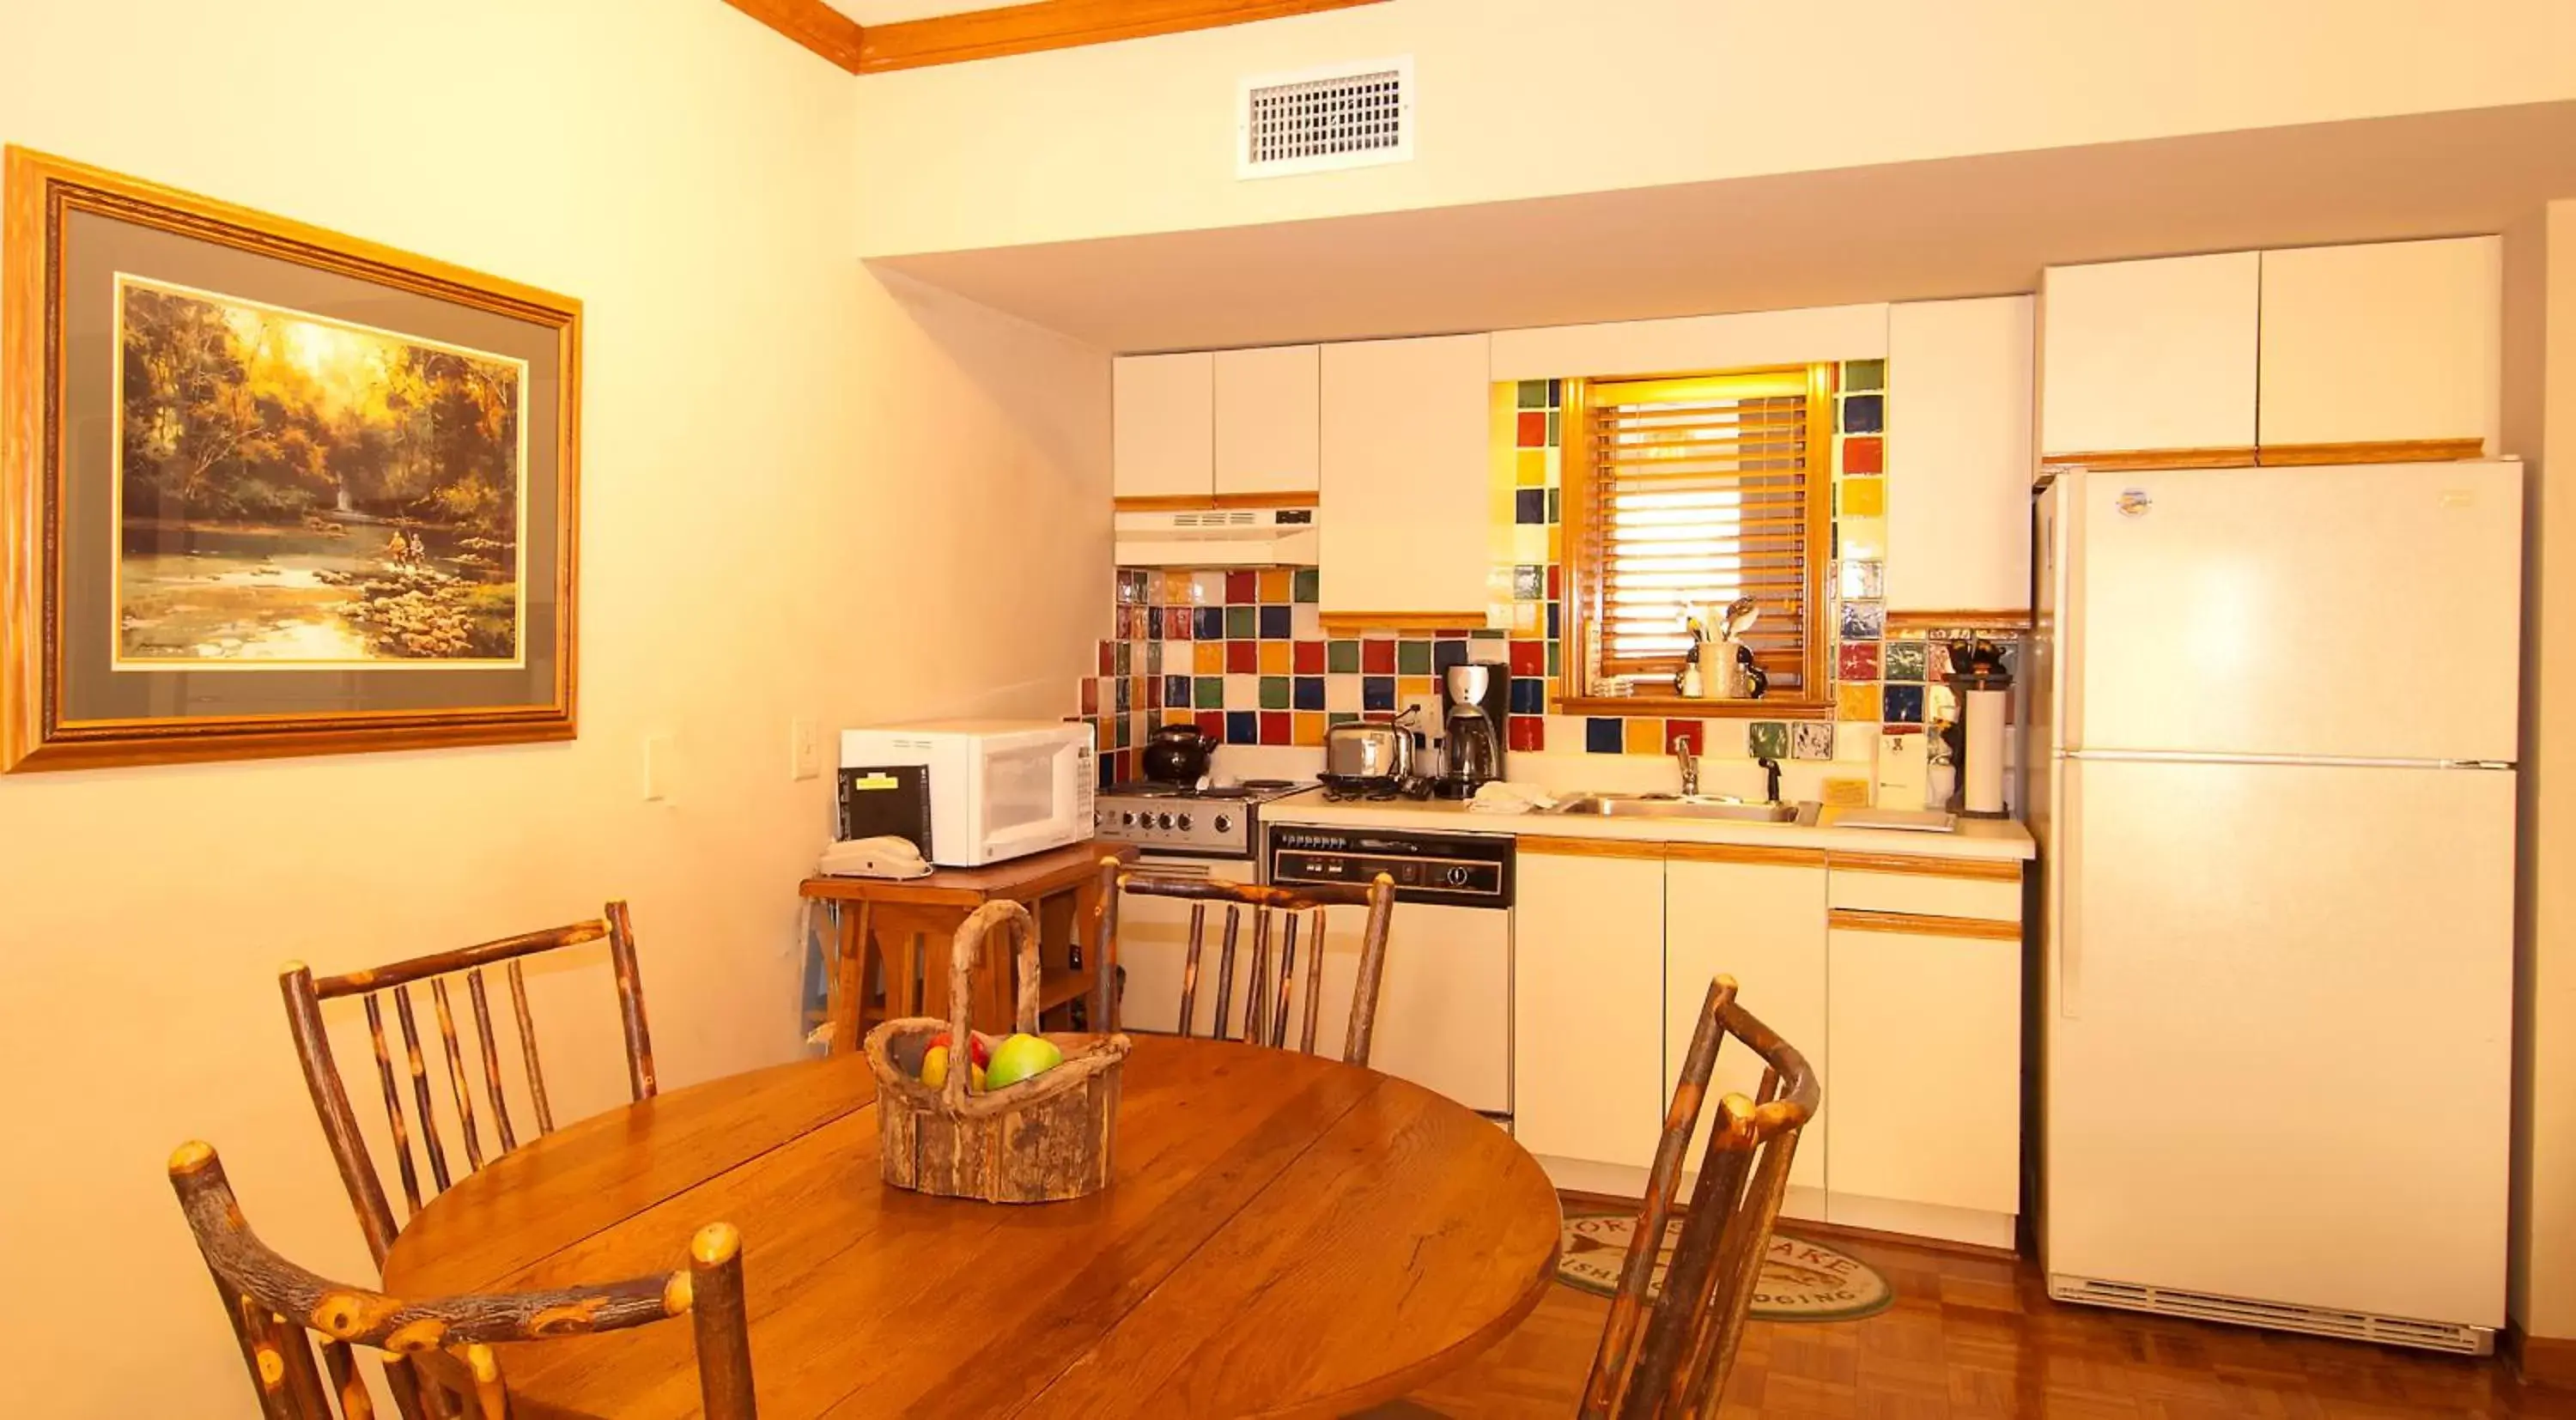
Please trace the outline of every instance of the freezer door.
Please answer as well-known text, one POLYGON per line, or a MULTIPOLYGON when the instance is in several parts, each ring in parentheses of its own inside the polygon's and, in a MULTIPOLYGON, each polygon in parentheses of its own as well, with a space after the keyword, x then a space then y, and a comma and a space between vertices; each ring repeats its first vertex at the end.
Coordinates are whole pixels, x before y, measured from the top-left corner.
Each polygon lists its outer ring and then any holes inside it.
POLYGON ((2045 1266, 2059 1274, 2473 1326, 2501 1326, 2503 1319, 2510 1071, 2514 775, 2499 771, 2129 762, 2062 762, 2058 918, 2044 961, 2047 1064, 2045 1266))
POLYGON ((2516 757, 2520 623, 2522 472, 2517 462, 2082 473, 2064 511, 2072 536, 2065 622, 2068 693, 2062 742, 2068 749, 2341 758, 2510 761, 2516 757))

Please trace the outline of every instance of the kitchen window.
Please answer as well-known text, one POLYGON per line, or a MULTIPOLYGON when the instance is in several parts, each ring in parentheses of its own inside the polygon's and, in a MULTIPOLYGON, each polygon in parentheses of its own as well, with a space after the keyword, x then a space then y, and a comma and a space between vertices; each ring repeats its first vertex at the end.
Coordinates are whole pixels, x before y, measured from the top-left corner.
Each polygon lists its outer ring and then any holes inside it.
POLYGON ((1820 709, 1829 703, 1823 573, 1831 551, 1832 366, 1819 364, 1682 377, 1567 382, 1564 473, 1568 624, 1561 708, 1573 712, 1685 707, 1702 715, 1771 715, 1820 709), (1739 596, 1750 597, 1761 613, 1745 642, 1770 681, 1762 701, 1679 700, 1672 683, 1690 644, 1682 621, 1685 607, 1704 608, 1712 618, 1739 596))

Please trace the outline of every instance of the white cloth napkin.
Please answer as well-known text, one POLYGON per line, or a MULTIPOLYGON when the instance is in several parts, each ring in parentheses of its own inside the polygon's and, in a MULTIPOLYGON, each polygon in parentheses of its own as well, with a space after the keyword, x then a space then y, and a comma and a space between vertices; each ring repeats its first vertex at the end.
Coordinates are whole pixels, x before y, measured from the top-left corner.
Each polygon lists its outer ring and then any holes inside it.
POLYGON ((1554 808, 1558 800, 1534 785, 1517 784, 1496 780, 1481 785, 1467 806, 1470 812, 1522 814, 1554 808))

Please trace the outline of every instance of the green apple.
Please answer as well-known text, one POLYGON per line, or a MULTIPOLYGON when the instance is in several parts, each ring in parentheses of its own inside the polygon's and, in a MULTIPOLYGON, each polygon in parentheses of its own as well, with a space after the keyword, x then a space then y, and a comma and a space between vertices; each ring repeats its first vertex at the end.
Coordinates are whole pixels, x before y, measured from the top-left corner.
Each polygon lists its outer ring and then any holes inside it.
POLYGON ((1064 1056, 1059 1047, 1041 1037, 1028 1034, 1013 1034, 994 1049, 987 1077, 990 1089, 997 1090, 1048 1071, 1062 1063, 1064 1056))

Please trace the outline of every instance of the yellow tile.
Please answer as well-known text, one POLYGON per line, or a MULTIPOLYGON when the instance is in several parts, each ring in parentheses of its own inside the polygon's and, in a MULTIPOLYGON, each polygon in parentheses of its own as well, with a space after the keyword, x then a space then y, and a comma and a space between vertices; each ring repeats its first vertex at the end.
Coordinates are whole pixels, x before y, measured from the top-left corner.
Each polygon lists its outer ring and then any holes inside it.
POLYGON ((1320 747, 1324 744, 1327 716, 1320 712, 1294 712, 1291 726, 1293 745, 1304 747, 1320 747))
POLYGON ((1291 569, 1283 567, 1260 568, 1257 575, 1258 601, 1264 604, 1284 604, 1293 601, 1293 575, 1291 569))
POLYGON ((1881 711, 1880 688, 1876 682, 1837 684, 1837 719, 1846 722, 1879 720, 1881 711))
POLYGON ((1542 449, 1516 450, 1517 461, 1516 484, 1520 487, 1545 487, 1547 480, 1549 451, 1542 449))
POLYGON ((1839 555, 1845 559, 1866 560, 1882 559, 1885 555, 1886 543, 1885 518, 1847 515, 1837 520, 1839 555))
POLYGON ((1261 675, 1291 675, 1293 663, 1292 643, 1284 640, 1270 640, 1259 643, 1257 664, 1261 675))
POLYGON ((1177 707, 1167 706, 1163 712, 1161 723, 1167 725, 1180 725, 1193 724, 1195 719, 1193 710, 1188 707, 1177 707))
POLYGON ((1563 562, 1562 526, 1558 524, 1549 524, 1546 529, 1545 543, 1548 563, 1559 563, 1563 562))
POLYGON ((1663 741, 1664 721, 1656 718, 1629 718, 1623 721, 1624 748, 1626 753, 1656 755, 1668 752, 1663 741))
POLYGON ((1104 714, 1094 722, 1096 745, 1097 752, 1108 753, 1114 748, 1115 726, 1115 716, 1104 714))
POLYGON ((1840 484, 1840 511, 1843 516, 1877 518, 1886 514, 1885 479, 1879 476, 1862 476, 1843 479, 1840 484))
POLYGON ((1399 676, 1397 682, 1399 709, 1405 700, 1431 697, 1434 693, 1434 679, 1428 676, 1399 676))
POLYGON ((1163 575, 1163 603, 1172 606, 1188 606, 1194 603, 1192 578, 1187 571, 1167 570, 1163 575))
POLYGON ((1193 643, 1193 662, 1195 673, 1199 675, 1220 675, 1225 673, 1225 643, 1221 641, 1199 641, 1193 643))

